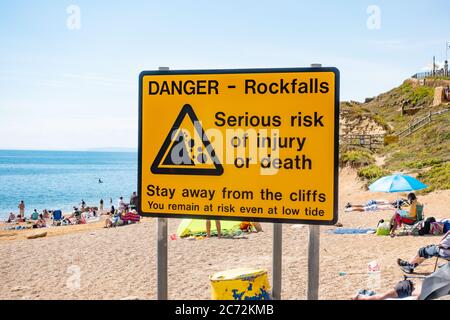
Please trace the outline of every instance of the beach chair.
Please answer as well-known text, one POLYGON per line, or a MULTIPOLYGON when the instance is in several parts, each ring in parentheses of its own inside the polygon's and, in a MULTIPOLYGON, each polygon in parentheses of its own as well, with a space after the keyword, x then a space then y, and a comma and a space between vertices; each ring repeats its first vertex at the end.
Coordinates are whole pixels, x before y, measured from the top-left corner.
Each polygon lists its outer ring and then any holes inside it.
POLYGON ((418 203, 416 206, 416 220, 411 222, 404 222, 402 223, 403 227, 403 231, 406 232, 411 231, 413 227, 417 222, 425 220, 424 219, 424 215, 423 213, 424 205, 418 203))
POLYGON ((435 262, 434 269, 433 273, 434 272, 439 268, 443 266, 449 262, 450 262, 450 258, 446 258, 438 256, 437 255, 435 262), (438 263, 440 259, 446 262, 442 263, 444 264, 438 265, 438 263))
POLYGON ((56 226, 61 224, 61 222, 64 218, 61 210, 54 210, 52 214, 53 223, 52 224, 56 226))

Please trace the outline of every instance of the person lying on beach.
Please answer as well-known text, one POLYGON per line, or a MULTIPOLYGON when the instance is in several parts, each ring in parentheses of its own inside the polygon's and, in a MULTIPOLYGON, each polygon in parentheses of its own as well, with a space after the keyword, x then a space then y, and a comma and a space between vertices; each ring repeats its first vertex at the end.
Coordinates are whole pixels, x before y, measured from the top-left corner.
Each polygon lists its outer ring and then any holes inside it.
POLYGON ((88 218, 95 217, 97 216, 96 212, 93 208, 89 208, 89 210, 86 216, 88 218))
POLYGON ((10 212, 9 216, 7 220, 7 223, 11 223, 15 222, 16 218, 15 214, 11 212, 10 212))
POLYGON ((392 204, 389 202, 385 200, 370 200, 365 203, 367 204, 361 205, 348 203, 345 207, 345 211, 347 212, 352 211, 361 211, 359 212, 368 211, 385 210, 389 210, 394 208, 392 204))
POLYGON ((410 209, 409 212, 404 210, 399 209, 397 210, 396 211, 391 219, 391 225, 392 227, 390 233, 391 237, 395 236, 395 232, 398 227, 402 226, 403 223, 407 223, 409 224, 414 223, 417 219, 417 206, 418 202, 417 198, 414 193, 409 193, 408 196, 408 201, 410 205, 410 209))
POLYGON ((404 280, 398 282, 394 287, 394 288, 384 293, 380 294, 376 294, 375 292, 366 290, 360 290, 357 295, 351 298, 351 300, 376 300, 395 299, 399 298, 402 299, 408 297, 415 297, 416 299, 420 296, 421 290, 421 285, 416 285, 410 280, 404 280))
POLYGON ((76 220, 74 219, 72 219, 68 217, 63 217, 62 221, 61 219, 61 223, 60 225, 64 226, 69 225, 76 224, 76 220))
POLYGON ((39 218, 35 224, 33 224, 33 228, 42 228, 46 227, 46 220, 44 218, 42 214, 41 215, 40 213, 39 218))
POLYGON ((439 257, 443 259, 450 260, 450 231, 448 231, 437 245, 430 245, 423 247, 419 249, 417 255, 408 261, 398 258, 397 263, 404 272, 409 273, 413 273, 415 268, 428 259, 435 257, 439 257))

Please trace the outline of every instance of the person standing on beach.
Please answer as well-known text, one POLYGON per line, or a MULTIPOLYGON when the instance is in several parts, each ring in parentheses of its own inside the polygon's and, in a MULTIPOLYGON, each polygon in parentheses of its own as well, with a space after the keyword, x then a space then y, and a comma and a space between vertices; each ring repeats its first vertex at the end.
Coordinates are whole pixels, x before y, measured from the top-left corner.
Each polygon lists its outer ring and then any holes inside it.
POLYGON ((81 202, 81 206, 82 212, 84 212, 85 206, 86 204, 84 200, 82 198, 81 202))
MULTIPOLYGON (((206 226, 207 238, 210 238, 211 234, 211 220, 206 220, 206 226)), ((221 237, 221 227, 220 220, 215 220, 217 232, 217 236, 219 240, 221 237)))
POLYGON ((125 210, 125 205, 126 207, 124 200, 123 202, 123 198, 122 195, 119 199, 118 204, 118 208, 120 212, 124 212, 125 210))
POLYGON ((133 210, 133 209, 136 210, 137 206, 137 200, 138 198, 136 192, 133 192, 133 193, 130 199, 130 209, 133 210))
POLYGON ((23 199, 19 204, 18 209, 19 207, 19 219, 20 219, 24 218, 25 214, 25 205, 23 199))
POLYGON ((103 199, 100 199, 100 211, 103 211, 103 207, 104 203, 103 199))

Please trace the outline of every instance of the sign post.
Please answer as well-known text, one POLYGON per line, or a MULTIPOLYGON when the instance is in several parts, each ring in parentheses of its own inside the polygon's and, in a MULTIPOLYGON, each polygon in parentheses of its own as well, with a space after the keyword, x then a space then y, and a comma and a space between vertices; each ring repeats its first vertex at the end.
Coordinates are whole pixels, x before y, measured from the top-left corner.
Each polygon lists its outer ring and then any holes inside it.
POLYGON ((168 223, 167 218, 158 218, 157 225, 157 282, 157 300, 168 300, 168 241, 168 223))
POLYGON ((320 225, 310 225, 309 228, 308 256, 308 271, 307 294, 307 300, 318 300, 319 278, 320 254, 320 225))
MULTIPOLYGON (((273 222, 273 297, 278 300, 281 296, 282 238, 282 223, 294 223, 318 225, 331 225, 337 222, 339 103, 339 73, 337 69, 314 66, 310 68, 212 70, 163 70, 142 72, 139 79, 139 153, 138 178, 139 208, 142 215, 161 218, 158 222, 158 298, 167 298, 167 218, 182 218, 269 222, 273 222)), ((319 241, 314 241, 317 228, 310 228, 310 246, 315 248, 319 241)))
MULTIPOLYGON (((158 218, 157 221, 157 300, 168 300, 168 223, 167 218, 158 218)), ((167 67, 159 67, 159 71, 167 71, 170 69, 167 67)))
MULTIPOLYGON (((308 254, 308 270, 307 293, 307 300, 318 300, 319 279, 320 269, 320 225, 310 225, 309 228, 308 254)), ((311 67, 321 68, 323 66, 320 64, 311 64, 311 67)))
POLYGON ((272 281, 272 298, 275 300, 281 300, 282 268, 282 223, 273 223, 273 249, 272 268, 273 272, 272 281))

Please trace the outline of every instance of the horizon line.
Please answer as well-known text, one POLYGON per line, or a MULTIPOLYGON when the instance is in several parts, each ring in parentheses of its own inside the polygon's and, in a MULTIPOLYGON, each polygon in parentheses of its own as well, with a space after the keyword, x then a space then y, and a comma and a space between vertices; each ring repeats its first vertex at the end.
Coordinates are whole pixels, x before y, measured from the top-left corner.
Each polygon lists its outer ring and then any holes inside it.
POLYGON ((0 148, 0 151, 42 151, 63 152, 124 152, 133 153, 138 152, 138 148, 98 148, 76 149, 20 149, 0 148))

